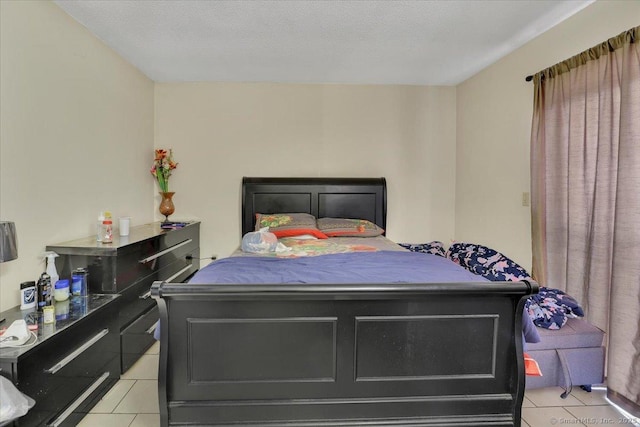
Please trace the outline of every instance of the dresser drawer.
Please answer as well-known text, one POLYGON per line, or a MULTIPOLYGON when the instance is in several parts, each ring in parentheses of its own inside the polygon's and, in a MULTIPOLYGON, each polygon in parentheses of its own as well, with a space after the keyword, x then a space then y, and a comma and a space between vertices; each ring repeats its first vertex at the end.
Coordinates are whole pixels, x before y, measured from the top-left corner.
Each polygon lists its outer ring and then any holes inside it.
MULTIPOLYGON (((154 281, 161 280, 175 282, 179 282, 185 279, 197 270, 196 264, 191 260, 183 258, 141 279, 132 286, 121 293, 118 303, 120 307, 120 330, 126 328, 140 316, 152 307, 156 306, 156 302, 151 298, 150 289, 154 281)), ((199 249, 192 253, 194 258, 199 257, 199 249)))
MULTIPOLYGON (((159 317, 156 301, 151 297, 150 290, 152 283, 156 280, 164 280, 174 282, 179 282, 185 279, 197 270, 196 265, 190 260, 180 259, 138 282, 120 294, 118 305, 120 306, 119 317, 121 336, 120 340, 121 352, 121 373, 126 372, 135 362, 155 341, 153 337, 153 328, 159 317)), ((194 258, 199 257, 199 250, 193 254, 194 258)))
MULTIPOLYGON (((116 305, 112 303, 112 307, 107 307, 87 317, 86 321, 77 323, 61 331, 36 347, 17 365, 17 375, 14 380, 21 391, 35 400, 36 404, 28 414, 20 419, 19 425, 64 425, 73 425, 74 415, 86 413, 97 399, 119 378, 119 344, 116 317, 116 305)), ((49 326, 40 324, 44 328, 49 326)))
POLYGON ((188 255, 192 255, 199 247, 198 237, 192 235, 197 228, 187 228, 162 235, 134 244, 119 249, 116 257, 94 257, 88 266, 89 272, 89 286, 92 291, 106 293, 121 292, 141 279, 149 276, 180 260, 184 261, 188 255))
POLYGON ((155 341, 153 334, 159 318, 159 312, 157 306, 153 306, 148 312, 143 314, 134 322, 121 332, 120 341, 121 339, 121 365, 123 373, 127 371, 147 350, 155 341))

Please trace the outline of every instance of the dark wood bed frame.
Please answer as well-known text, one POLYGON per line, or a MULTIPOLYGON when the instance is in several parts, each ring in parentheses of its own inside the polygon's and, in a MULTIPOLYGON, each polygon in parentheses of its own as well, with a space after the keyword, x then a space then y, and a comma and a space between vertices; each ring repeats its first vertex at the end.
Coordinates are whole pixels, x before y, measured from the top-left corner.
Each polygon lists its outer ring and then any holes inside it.
MULTIPOLYGON (((323 285, 215 285, 196 285, 155 282, 151 291, 159 306, 161 326, 159 379, 159 406, 162 426, 177 425, 241 426, 519 426, 524 388, 524 374, 521 326, 524 297, 538 291, 536 283, 459 283, 323 285)), ((317 216, 364 218, 386 228, 386 184, 384 179, 294 178, 244 178, 243 183, 242 233, 253 230, 254 213, 308 212, 317 216)))

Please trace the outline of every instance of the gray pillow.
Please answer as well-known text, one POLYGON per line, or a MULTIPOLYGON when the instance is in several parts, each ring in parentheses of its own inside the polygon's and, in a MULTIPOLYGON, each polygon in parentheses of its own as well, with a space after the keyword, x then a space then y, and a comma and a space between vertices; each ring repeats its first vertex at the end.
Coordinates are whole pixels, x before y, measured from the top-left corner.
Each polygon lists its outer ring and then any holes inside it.
POLYGON ((383 234, 384 230, 368 220, 358 219, 332 218, 321 218, 317 220, 317 225, 319 230, 329 237, 375 237, 383 234))

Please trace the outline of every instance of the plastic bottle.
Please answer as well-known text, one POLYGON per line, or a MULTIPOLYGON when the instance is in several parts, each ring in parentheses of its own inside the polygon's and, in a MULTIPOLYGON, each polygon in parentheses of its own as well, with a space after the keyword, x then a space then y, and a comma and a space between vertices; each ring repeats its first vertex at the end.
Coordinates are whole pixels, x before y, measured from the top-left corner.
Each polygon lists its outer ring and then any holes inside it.
POLYGON ((105 218, 104 216, 104 212, 100 212, 98 219, 96 232, 97 236, 97 242, 102 242, 103 238, 102 234, 102 230, 103 222, 105 218))
POLYGON ((113 240, 113 225, 110 211, 106 211, 104 214, 104 219, 102 223, 102 243, 111 243, 113 240))
POLYGON ((55 285, 59 279, 59 276, 56 269, 55 262, 55 258, 59 256, 56 252, 49 251, 44 253, 47 259, 46 273, 49 275, 50 279, 51 286, 55 285))
POLYGON ((51 297, 52 297, 50 277, 47 273, 42 273, 37 283, 37 311, 42 312, 44 307, 52 304, 51 297))
POLYGON ((87 296, 87 270, 84 268, 78 268, 73 270, 72 274, 71 289, 71 294, 74 296, 87 296))

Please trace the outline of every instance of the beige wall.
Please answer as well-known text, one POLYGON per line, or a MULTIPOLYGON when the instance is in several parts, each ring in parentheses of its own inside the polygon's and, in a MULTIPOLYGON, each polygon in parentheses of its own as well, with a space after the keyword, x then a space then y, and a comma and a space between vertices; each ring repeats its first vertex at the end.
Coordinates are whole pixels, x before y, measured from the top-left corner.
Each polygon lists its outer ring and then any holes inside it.
POLYGON ((155 144, 157 148, 173 148, 175 160, 180 163, 171 179, 170 190, 175 191, 176 219, 202 219, 202 257, 214 254, 225 257, 240 244, 240 202, 241 180, 242 176, 385 176, 388 182, 388 236, 397 241, 447 240, 453 237, 454 228, 455 128, 455 87, 316 85, 290 84, 178 83, 174 84, 155 84, 155 144))
POLYGON ((172 147, 180 164, 171 181, 177 209, 173 219, 202 219, 202 255, 228 255, 239 243, 240 180, 242 176, 386 176, 389 193, 388 236, 397 241, 466 240, 494 246, 530 268, 530 209, 521 205, 522 192, 529 192, 529 140, 533 86, 523 78, 637 24, 640 2, 601 0, 455 88, 445 87, 203 83, 155 84, 144 76, 51 2, 0 2, 0 219, 16 221, 19 235, 20 259, 0 265, 0 311, 18 303, 18 283, 36 278, 45 266, 39 257, 45 245, 91 234, 98 211, 111 208, 115 215, 132 215, 134 225, 160 219, 155 185, 148 174, 152 147, 172 147))
POLYGON ((53 3, 48 1, 0 1, 0 219, 16 222, 19 244, 19 259, 0 265, 0 311, 19 304, 19 282, 37 279, 44 268, 41 255, 46 245, 88 235, 94 232, 98 213, 109 208, 116 215, 131 214, 135 225, 153 220, 152 192, 154 183, 149 174, 153 147, 153 82, 103 44, 53 3))
POLYGON ((529 270, 531 263, 530 207, 522 207, 522 193, 530 191, 529 144, 532 112, 533 84, 525 81, 525 77, 565 59, 637 25, 640 21, 640 1, 624 1, 600 0, 540 36, 463 83, 457 86, 457 137, 455 234, 458 240, 482 243, 501 250, 529 270))

